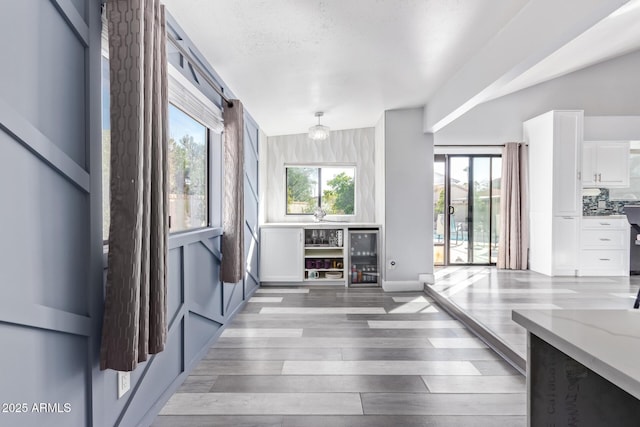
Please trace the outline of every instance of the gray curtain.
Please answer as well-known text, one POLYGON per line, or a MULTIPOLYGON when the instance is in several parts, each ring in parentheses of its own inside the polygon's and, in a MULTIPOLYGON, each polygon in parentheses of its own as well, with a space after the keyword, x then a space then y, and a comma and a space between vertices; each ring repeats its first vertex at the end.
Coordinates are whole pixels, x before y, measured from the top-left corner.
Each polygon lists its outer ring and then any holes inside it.
POLYGON ((238 283, 242 279, 244 271, 244 166, 244 134, 243 107, 241 102, 233 99, 232 106, 226 105, 223 112, 224 126, 224 187, 223 212, 222 261, 220 273, 220 281, 230 283, 238 283))
POLYGON ((168 224, 167 210, 167 140, 168 96, 166 61, 166 33, 164 7, 156 0, 107 0, 107 13, 109 34, 111 121, 111 137, 110 220, 108 266, 101 349, 101 369, 130 371, 150 355, 163 351, 166 340, 167 319, 166 310, 166 263, 168 224))
POLYGON ((528 259, 529 234, 528 221, 528 148, 524 143, 506 143, 502 153, 502 169, 500 215, 500 232, 497 267, 503 269, 509 269, 522 270, 527 269, 528 259))

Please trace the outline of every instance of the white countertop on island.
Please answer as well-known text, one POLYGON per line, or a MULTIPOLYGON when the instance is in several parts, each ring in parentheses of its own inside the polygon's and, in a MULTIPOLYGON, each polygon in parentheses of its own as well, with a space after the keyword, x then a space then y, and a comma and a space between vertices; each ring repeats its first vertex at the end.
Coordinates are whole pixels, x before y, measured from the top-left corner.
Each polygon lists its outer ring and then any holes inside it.
POLYGON ((640 310, 628 310, 513 310, 512 315, 513 320, 535 335, 640 400, 640 310))

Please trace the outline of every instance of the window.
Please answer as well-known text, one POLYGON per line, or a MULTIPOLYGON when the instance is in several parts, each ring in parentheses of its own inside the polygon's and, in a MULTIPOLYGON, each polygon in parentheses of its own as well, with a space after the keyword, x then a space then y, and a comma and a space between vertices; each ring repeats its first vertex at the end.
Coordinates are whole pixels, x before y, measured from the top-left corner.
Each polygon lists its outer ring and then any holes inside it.
MULTIPOLYGON (((211 143, 220 150, 220 133, 222 129, 221 115, 218 108, 172 67, 169 68, 169 139, 168 143, 169 167, 169 199, 170 233, 210 226, 209 202, 210 194, 210 179, 217 183, 218 177, 210 177, 210 167, 219 170, 220 155, 211 153, 211 143), (212 161, 216 167, 210 165, 212 161)), ((110 220, 110 196, 109 192, 110 166, 110 104, 109 65, 108 54, 103 48, 102 65, 102 187, 103 209, 103 241, 108 241, 110 220)), ((219 215, 213 212, 214 222, 219 215)))
POLYGON ((208 189, 208 133, 207 128, 170 103, 169 110, 169 183, 169 202, 170 228, 172 232, 208 226, 208 205, 207 201, 208 189))
POLYGON ((286 213, 298 215, 313 214, 316 207, 321 206, 330 215, 355 215, 355 167, 343 166, 324 166, 320 167, 310 166, 288 166, 286 170, 286 180, 287 198, 286 213))

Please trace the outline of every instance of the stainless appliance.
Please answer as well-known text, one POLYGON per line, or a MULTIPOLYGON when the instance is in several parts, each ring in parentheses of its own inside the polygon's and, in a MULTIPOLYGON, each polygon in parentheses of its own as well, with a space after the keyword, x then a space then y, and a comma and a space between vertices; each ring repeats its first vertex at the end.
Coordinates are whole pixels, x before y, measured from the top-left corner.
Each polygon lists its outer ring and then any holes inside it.
POLYGON ((347 272, 349 286, 381 286, 379 259, 379 229, 373 229, 349 228, 349 262, 347 272))
POLYGON ((631 226, 630 229, 630 258, 629 262, 630 272, 631 275, 640 275, 640 241, 637 236, 640 235, 640 205, 624 205, 624 211, 631 226))

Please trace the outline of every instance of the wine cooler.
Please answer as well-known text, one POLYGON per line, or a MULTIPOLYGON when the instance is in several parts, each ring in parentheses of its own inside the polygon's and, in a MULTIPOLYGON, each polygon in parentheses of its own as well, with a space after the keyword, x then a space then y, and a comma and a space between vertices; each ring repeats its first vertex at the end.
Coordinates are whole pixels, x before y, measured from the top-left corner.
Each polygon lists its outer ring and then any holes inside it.
POLYGON ((376 229, 349 229, 349 263, 347 273, 349 286, 381 286, 381 281, 379 259, 379 231, 376 229))

